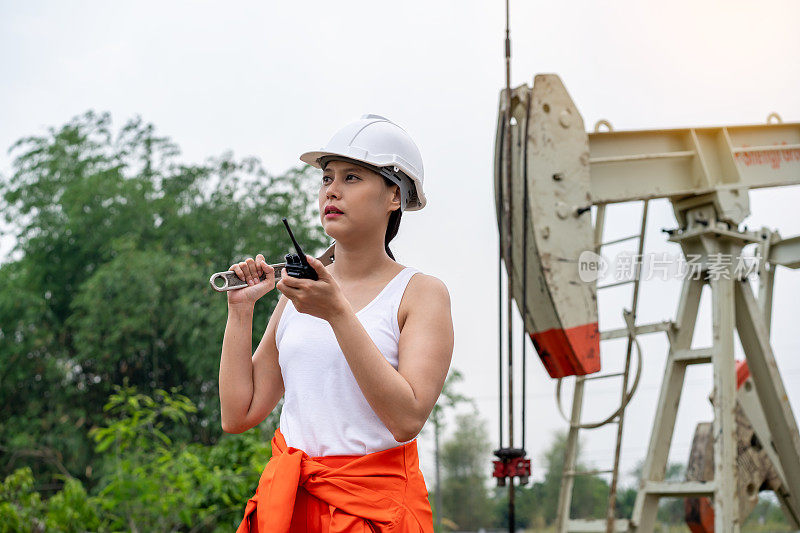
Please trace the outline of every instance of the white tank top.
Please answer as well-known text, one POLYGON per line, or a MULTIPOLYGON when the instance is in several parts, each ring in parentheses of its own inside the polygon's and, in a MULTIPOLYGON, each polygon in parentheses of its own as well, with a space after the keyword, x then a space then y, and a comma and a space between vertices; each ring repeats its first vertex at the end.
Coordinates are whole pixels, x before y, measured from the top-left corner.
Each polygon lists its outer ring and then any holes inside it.
MULTIPOLYGON (((331 326, 326 320, 297 311, 290 299, 284 309, 276 330, 276 341, 285 391, 284 401, 279 424, 287 445, 304 451, 311 457, 333 455, 364 455, 398 446, 410 441, 398 442, 372 409, 362 392, 344 356, 331 326)), ((356 316, 387 361, 397 370, 398 364, 398 347, 400 332, 397 316, 401 299, 412 276, 420 271, 413 267, 404 267, 371 302, 357 312, 356 316)))

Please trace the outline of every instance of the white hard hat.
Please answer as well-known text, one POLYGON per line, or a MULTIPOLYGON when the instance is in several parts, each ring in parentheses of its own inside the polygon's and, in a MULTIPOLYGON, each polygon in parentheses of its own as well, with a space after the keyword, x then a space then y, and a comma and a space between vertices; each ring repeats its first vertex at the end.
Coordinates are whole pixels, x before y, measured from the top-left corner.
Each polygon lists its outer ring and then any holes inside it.
POLYGON ((335 133, 325 146, 318 151, 305 152, 300 156, 300 160, 317 168, 323 168, 329 159, 345 159, 364 164, 400 186, 401 196, 401 210, 420 210, 427 204, 423 191, 423 165, 419 149, 405 130, 385 117, 374 114, 364 114, 359 119, 348 124, 335 133))

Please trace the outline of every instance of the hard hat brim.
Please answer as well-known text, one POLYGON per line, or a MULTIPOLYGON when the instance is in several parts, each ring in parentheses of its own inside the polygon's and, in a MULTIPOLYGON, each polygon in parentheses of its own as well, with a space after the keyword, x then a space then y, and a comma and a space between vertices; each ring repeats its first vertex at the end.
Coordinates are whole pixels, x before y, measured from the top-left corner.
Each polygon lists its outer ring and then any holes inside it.
MULTIPOLYGON (((339 156, 346 159, 350 159, 362 162, 374 167, 375 163, 362 157, 357 157, 352 154, 342 154, 337 152, 321 151, 309 151, 300 155, 300 160, 316 168, 322 169, 318 159, 327 156, 339 156)), ((408 205, 405 210, 408 211, 420 210, 425 206, 427 202, 423 192, 418 181, 415 177, 410 177, 414 183, 419 204, 414 206, 408 205)))

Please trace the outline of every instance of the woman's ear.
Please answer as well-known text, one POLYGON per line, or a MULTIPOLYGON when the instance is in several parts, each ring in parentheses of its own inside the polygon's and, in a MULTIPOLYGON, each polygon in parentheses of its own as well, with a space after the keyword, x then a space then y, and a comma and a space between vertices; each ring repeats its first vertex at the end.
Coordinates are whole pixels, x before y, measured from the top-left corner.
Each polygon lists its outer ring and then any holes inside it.
POLYGON ((400 190, 400 186, 395 184, 393 187, 394 193, 391 202, 392 207, 392 211, 397 210, 393 208, 396 206, 397 209, 400 209, 402 199, 400 190))

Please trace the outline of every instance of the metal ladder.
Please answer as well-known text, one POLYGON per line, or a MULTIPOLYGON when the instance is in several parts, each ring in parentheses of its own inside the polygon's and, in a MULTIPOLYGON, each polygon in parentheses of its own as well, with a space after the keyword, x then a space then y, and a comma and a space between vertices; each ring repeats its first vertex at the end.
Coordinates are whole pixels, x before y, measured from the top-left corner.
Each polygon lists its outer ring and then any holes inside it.
MULTIPOLYGON (((568 435, 566 444, 562 478, 556 518, 556 531, 560 533, 605 532, 627 532, 629 525, 627 519, 616 519, 614 512, 619 471, 620 455, 625 409, 638 384, 641 366, 641 350, 636 337, 635 321, 639 295, 641 262, 636 260, 633 279, 610 283, 597 287, 598 290, 622 285, 630 283, 634 284, 631 310, 623 309, 623 316, 627 327, 601 332, 601 341, 605 340, 628 337, 624 371, 605 374, 585 376, 576 376, 568 435), (575 476, 594 475, 612 473, 606 519, 570 519, 570 509, 575 476), (617 424, 616 441, 613 466, 611 469, 578 471, 576 467, 578 434, 580 429, 594 429, 608 424, 617 424), (581 423, 581 416, 585 383, 590 380, 605 379, 622 376, 621 400, 619 409, 606 419, 595 423, 581 423), (628 386, 631 363, 632 347, 635 342, 637 349, 638 371, 633 385, 628 392, 628 386)), ((639 234, 602 243, 602 237, 605 219, 605 204, 598 205, 594 231, 595 253, 600 254, 602 247, 633 239, 638 239, 637 259, 642 257, 647 220, 648 200, 644 200, 640 230, 639 234)), ((559 379, 557 391, 559 409, 561 409, 560 393, 561 381, 559 379)))

